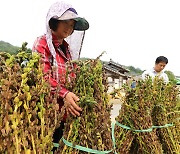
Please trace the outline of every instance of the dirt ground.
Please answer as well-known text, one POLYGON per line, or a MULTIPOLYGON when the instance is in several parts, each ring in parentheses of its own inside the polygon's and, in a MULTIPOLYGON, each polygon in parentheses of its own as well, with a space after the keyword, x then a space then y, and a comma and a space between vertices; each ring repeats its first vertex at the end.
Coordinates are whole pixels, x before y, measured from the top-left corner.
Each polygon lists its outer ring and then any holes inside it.
POLYGON ((114 104, 113 105, 111 112, 111 120, 112 122, 115 121, 115 117, 119 115, 119 111, 121 108, 122 101, 119 99, 113 99, 109 101, 111 102, 110 103, 114 104))

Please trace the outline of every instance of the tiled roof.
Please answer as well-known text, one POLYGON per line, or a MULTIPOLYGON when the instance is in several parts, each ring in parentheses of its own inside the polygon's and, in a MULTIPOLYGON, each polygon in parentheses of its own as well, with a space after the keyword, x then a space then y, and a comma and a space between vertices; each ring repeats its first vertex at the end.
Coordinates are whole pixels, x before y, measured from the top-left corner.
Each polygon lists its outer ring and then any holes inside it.
POLYGON ((115 61, 110 60, 108 64, 106 65, 115 65, 113 66, 117 67, 118 70, 118 68, 124 71, 125 72, 129 72, 129 70, 124 68, 123 66, 119 64, 114 62, 115 61))
POLYGON ((104 65, 104 69, 114 73, 121 76, 126 77, 128 76, 126 75, 121 73, 116 69, 115 69, 108 65, 104 65))

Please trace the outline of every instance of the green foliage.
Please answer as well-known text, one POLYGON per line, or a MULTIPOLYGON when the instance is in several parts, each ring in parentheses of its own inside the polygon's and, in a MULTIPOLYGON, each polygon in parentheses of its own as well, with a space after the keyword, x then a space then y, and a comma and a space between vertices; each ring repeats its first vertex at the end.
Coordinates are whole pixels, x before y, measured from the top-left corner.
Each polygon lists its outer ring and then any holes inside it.
POLYGON ((165 72, 167 75, 169 79, 169 81, 175 84, 176 84, 176 79, 174 74, 172 73, 174 72, 169 71, 165 71, 165 72))
POLYGON ((126 68, 130 70, 129 74, 134 75, 140 75, 144 72, 139 68, 135 68, 134 66, 127 66, 126 68))
POLYGON ((7 52, 11 54, 16 54, 19 49, 19 47, 11 45, 12 44, 2 41, 0 41, 0 52, 7 52))
POLYGON ((176 78, 176 84, 179 85, 180 85, 180 78, 176 78))

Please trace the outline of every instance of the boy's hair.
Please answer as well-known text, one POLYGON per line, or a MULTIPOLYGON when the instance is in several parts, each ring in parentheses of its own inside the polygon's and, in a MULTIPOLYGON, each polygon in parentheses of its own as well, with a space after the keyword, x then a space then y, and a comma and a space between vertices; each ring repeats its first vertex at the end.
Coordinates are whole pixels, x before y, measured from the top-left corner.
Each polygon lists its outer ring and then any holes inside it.
POLYGON ((49 21, 49 26, 51 30, 56 31, 58 27, 58 25, 60 21, 61 20, 54 19, 56 18, 51 18, 49 21))
POLYGON ((155 62, 156 64, 160 64, 158 63, 163 62, 167 64, 168 63, 168 59, 167 58, 163 56, 159 56, 159 58, 158 56, 155 62))

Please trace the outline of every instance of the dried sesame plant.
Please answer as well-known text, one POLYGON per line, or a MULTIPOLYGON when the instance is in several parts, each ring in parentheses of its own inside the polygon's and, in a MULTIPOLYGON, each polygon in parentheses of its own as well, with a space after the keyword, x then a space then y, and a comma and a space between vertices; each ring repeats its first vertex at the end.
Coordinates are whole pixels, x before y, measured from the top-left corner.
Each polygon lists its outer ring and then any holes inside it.
POLYGON ((25 51, 27 50, 26 45, 28 44, 23 44, 17 55, 11 55, 7 53, 0 53, 0 153, 18 153, 49 153, 53 147, 52 138, 54 130, 58 126, 59 122, 62 118, 63 112, 61 113, 58 108, 57 99, 57 94, 52 95, 50 86, 44 79, 44 77, 40 60, 40 56, 36 53, 32 54, 29 54, 25 51))
POLYGON ((137 154, 141 153, 146 154, 152 153, 157 154, 168 153, 166 154, 176 153, 176 154, 180 153, 180 137, 179 133, 180 129, 179 124, 179 119, 180 117, 178 105, 178 90, 174 84, 170 83, 166 84, 163 80, 156 78, 153 81, 151 78, 147 78, 145 81, 141 80, 137 81, 135 89, 127 85, 124 88, 126 94, 125 99, 120 110, 119 115, 115 120, 121 124, 121 126, 115 125, 115 131, 116 145, 117 153, 126 153, 131 154, 135 153, 137 154))
POLYGON ((67 119, 64 131, 63 138, 64 139, 72 144, 72 146, 68 146, 62 139, 60 142, 60 147, 57 153, 66 154, 72 154, 70 153, 77 154, 88 153, 87 151, 83 151, 82 148, 78 149, 75 147, 80 146, 86 149, 88 148, 94 150, 98 150, 99 152, 104 151, 112 151, 113 147, 111 135, 111 127, 110 112, 112 106, 108 103, 107 86, 107 81, 103 69, 102 64, 98 58, 94 60, 76 61, 69 64, 69 69, 72 65, 76 66, 74 70, 68 69, 66 78, 67 82, 66 87, 77 95, 81 100, 77 103, 83 110, 80 116, 75 118, 71 116, 67 118, 67 119), (75 74, 76 78, 69 79, 69 74, 75 74))

